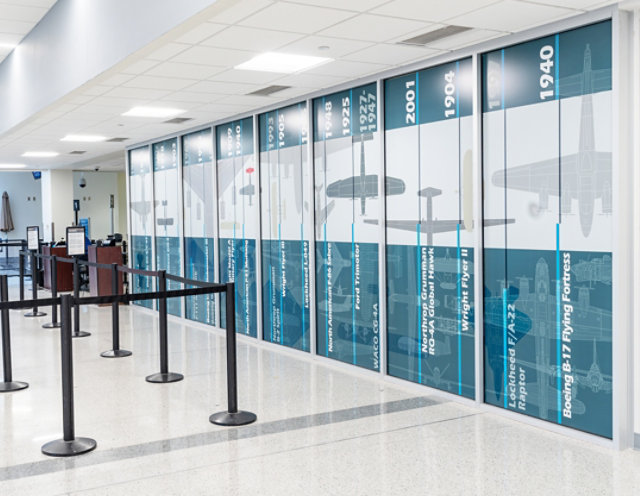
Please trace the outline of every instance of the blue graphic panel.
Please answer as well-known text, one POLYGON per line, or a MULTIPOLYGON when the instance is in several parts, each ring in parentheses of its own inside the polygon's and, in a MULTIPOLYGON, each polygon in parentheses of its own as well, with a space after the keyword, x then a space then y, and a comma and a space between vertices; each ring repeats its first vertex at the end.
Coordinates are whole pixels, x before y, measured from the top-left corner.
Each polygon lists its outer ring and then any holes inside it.
MULTIPOLYGON (((148 236, 132 235, 131 246, 131 267, 135 269, 144 270, 151 270, 152 266, 152 237, 148 236)), ((153 281, 151 277, 139 275, 129 275, 132 293, 143 293, 153 291, 153 281)), ((151 309, 153 305, 151 300, 138 301, 134 303, 151 309)))
MULTIPOLYGON (((172 274, 181 275, 180 243, 180 238, 176 237, 170 237, 156 236, 156 266, 157 270, 166 270, 168 274, 172 274)), ((170 298, 167 302, 167 310, 169 314, 177 316, 182 316, 182 298, 170 298)), ((171 280, 167 280, 167 290, 174 290, 182 289, 182 284, 171 280)))
MULTIPOLYGON (((210 128, 182 136, 183 193, 184 215, 184 230, 185 276, 190 279, 211 282, 215 282, 215 253, 214 240, 215 230, 214 215, 215 201, 212 189, 214 184, 213 153, 213 138, 210 128)), ((211 325, 215 325, 215 295, 201 295, 185 298, 186 318, 211 325)))
MULTIPOLYGON (((257 337, 257 308, 256 249, 259 227, 258 176, 255 165, 253 119, 248 118, 227 123, 216 128, 217 144, 217 172, 218 176, 220 240, 219 247, 220 282, 235 282, 236 332, 254 337, 257 337)), ((221 294, 221 326, 226 327, 226 295, 221 294)))
MULTIPOLYGON (((188 279, 211 282, 215 281, 214 250, 214 238, 199 238, 185 237, 185 251, 186 269, 185 274, 188 279)), ((215 324, 215 316, 214 295, 200 295, 186 298, 186 318, 211 325, 215 324)))
POLYGON ((611 50, 611 21, 606 21, 487 53, 483 57, 483 146, 485 235, 484 240, 484 287, 485 401, 493 405, 605 437, 612 438, 612 227, 611 50), (503 229, 495 228, 502 217, 503 229))
MULTIPOLYGON (((377 124, 378 101, 376 84, 370 84, 314 99, 315 144, 316 238, 316 264, 317 354, 373 370, 380 370, 379 331, 379 250, 380 226, 376 225, 379 217, 379 179, 381 171, 379 156, 380 145, 377 124)), ((389 189, 394 189, 390 181, 389 189)))

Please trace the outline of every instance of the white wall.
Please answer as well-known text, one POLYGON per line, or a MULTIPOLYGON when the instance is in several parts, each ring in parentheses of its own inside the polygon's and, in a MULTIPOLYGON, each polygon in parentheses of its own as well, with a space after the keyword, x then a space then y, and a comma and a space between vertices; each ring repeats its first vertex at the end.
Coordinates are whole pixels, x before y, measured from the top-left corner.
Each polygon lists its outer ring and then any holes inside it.
POLYGON ((90 239, 106 239, 107 235, 111 233, 111 211, 109 206, 110 195, 114 194, 114 230, 126 235, 126 192, 122 183, 126 181, 124 172, 73 172, 73 198, 80 200, 79 218, 90 218, 90 239), (87 183, 83 189, 78 186, 82 175, 87 183))
POLYGON ((72 225, 74 220, 73 207, 73 175, 72 171, 62 170, 48 170, 42 172, 41 188, 42 202, 42 217, 43 229, 40 236, 47 242, 54 240, 59 240, 65 237, 65 231, 66 227, 72 225), (54 232, 52 234, 52 223, 54 232))
MULTIPOLYGON (((40 180, 35 180, 31 172, 6 172, 0 172, 0 197, 5 190, 9 196, 15 230, 6 234, 0 233, 1 239, 26 239, 26 226, 38 225, 42 234, 42 222, 41 193, 40 180)), ((17 256, 17 252, 11 249, 10 256, 17 256)))

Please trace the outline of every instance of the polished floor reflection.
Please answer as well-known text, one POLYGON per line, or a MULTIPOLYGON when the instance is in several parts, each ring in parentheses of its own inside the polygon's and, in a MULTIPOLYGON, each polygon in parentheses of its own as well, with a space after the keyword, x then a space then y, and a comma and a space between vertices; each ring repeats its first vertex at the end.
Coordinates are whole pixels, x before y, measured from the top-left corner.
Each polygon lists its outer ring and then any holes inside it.
POLYGON ((286 353, 264 349, 242 339, 238 345, 240 407, 257 413, 258 423, 238 428, 217 427, 208 422, 209 414, 226 408, 226 384, 223 334, 169 320, 170 370, 186 375, 182 382, 162 385, 146 383, 144 377, 159 370, 157 321, 151 312, 132 307, 121 307, 121 347, 134 351, 132 357, 110 360, 98 356, 111 345, 111 312, 109 307, 89 307, 81 313, 81 329, 91 331, 91 337, 74 340, 76 435, 96 438, 98 450, 72 459, 49 458, 40 453, 41 444, 62 436, 59 331, 40 328, 50 317, 26 319, 17 311, 11 311, 14 379, 30 382, 28 390, 0 395, 0 495, 116 494, 127 495, 239 495, 484 494, 488 495, 515 494, 640 494, 640 453, 633 451, 618 452, 535 428, 492 414, 416 391, 351 374, 286 353))

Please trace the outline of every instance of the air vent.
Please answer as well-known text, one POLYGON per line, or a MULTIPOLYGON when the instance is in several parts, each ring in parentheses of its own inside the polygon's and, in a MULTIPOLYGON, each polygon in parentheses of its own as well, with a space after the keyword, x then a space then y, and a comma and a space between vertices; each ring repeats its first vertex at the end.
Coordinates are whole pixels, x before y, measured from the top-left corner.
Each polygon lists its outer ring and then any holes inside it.
POLYGON ((281 91, 291 88, 291 86, 279 85, 273 85, 257 90, 247 94, 247 95, 260 96, 268 96, 281 91))
POLYGON ((165 121, 164 122, 164 123, 171 124, 181 124, 188 121, 193 120, 193 118, 191 118, 178 117, 165 121))
POLYGON ((404 44, 418 46, 423 46, 438 40, 464 32, 469 30, 472 28, 451 25, 417 36, 399 42, 399 44, 404 44))
POLYGON ((109 139, 105 142, 112 143, 120 143, 125 141, 129 139, 130 138, 122 137, 116 137, 114 138, 109 139))
POLYGON ((68 153, 71 155, 81 155, 85 153, 86 153, 86 151, 78 150, 68 153))

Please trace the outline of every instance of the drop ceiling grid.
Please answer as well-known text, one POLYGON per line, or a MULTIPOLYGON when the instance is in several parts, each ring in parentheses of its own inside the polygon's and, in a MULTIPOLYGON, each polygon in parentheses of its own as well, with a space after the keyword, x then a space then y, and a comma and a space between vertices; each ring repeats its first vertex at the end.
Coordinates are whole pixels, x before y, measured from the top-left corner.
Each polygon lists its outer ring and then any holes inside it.
MULTIPOLYGON (((64 152, 59 139, 66 133, 84 132, 130 138, 125 144, 143 141, 262 107, 433 56, 447 51, 519 30, 522 23, 512 17, 524 12, 529 23, 544 24, 567 15, 575 14, 591 0, 528 2, 512 0, 448 0, 434 7, 434 3, 421 0, 286 0, 240 0, 232 7, 140 58, 133 57, 129 66, 80 88, 65 99, 68 106, 53 106, 15 132, 4 137, 0 143, 12 144, 0 152, 0 161, 5 161, 5 152, 21 153, 29 146, 37 144, 64 152), (265 50, 330 56, 334 61, 301 74, 290 75, 236 70, 234 66, 265 50), (182 125, 171 125, 140 119, 122 118, 121 114, 135 105, 176 106, 187 111, 184 115, 194 119, 182 125), (431 43, 428 47, 413 47, 395 44, 402 40, 446 25, 450 22, 483 27, 431 43), (281 84, 293 87, 268 97, 244 96, 269 84, 281 84), (551 3, 569 4, 572 8, 565 8, 551 3), (314 19, 300 18, 303 11, 314 19), (329 50, 319 50, 322 45, 329 46, 329 50)), ((102 153, 123 149, 123 144, 110 143, 90 146, 82 161, 93 160, 102 153)), ((71 163, 68 156, 61 156, 50 163, 66 165, 71 163)))

